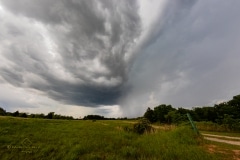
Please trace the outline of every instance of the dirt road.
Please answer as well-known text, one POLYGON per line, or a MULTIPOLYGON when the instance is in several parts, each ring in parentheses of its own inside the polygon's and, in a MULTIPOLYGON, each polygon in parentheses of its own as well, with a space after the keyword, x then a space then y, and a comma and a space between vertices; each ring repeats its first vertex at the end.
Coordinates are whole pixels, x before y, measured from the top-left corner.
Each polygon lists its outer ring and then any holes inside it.
POLYGON ((217 135, 207 134, 201 134, 205 137, 203 138, 211 141, 215 141, 218 142, 231 144, 234 145, 239 145, 240 147, 240 137, 236 137, 224 136, 217 135))

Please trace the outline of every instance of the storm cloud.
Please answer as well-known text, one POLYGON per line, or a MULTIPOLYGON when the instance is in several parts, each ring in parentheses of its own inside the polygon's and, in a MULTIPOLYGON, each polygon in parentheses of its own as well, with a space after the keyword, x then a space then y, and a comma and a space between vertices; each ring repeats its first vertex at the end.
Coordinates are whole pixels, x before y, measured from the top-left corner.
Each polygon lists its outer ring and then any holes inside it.
POLYGON ((2 47, 3 51, 0 58, 4 58, 4 62, 1 67, 1 75, 4 80, 13 85, 19 87, 33 88, 42 91, 48 96, 54 99, 70 104, 85 105, 89 106, 115 104, 119 96, 121 96, 121 87, 127 79, 129 64, 135 44, 141 32, 141 22, 138 13, 138 5, 137 1, 123 1, 116 3, 116 1, 64 1, 52 0, 34 1, 30 0, 22 1, 1 1, 5 15, 1 17, 3 32, 2 47), (7 60, 11 65, 5 64, 7 60))
POLYGON ((217 102, 228 99, 240 92, 240 77, 239 73, 240 48, 238 44, 240 40, 240 21, 238 17, 240 4, 238 0, 225 1, 219 0, 202 1, 198 0, 171 0, 133 1, 125 0, 119 1, 109 0, 0 0, 0 86, 2 91, 0 95, 0 104, 10 108, 37 106, 43 113, 47 106, 55 109, 58 104, 61 112, 65 112, 69 106, 91 108, 95 108, 92 112, 112 116, 118 112, 120 116, 137 116, 142 115, 146 108, 163 103, 171 104, 176 107, 192 107, 200 105, 212 105, 217 102), (6 96, 3 92, 14 95, 12 99, 6 96), (27 97, 29 96, 33 97, 30 101, 27 97))
POLYGON ((156 27, 157 32, 154 33, 153 39, 142 49, 140 54, 136 58, 133 68, 129 75, 130 82, 132 89, 124 98, 122 106, 125 106, 126 113, 133 113, 136 115, 140 115, 146 110, 146 106, 152 107, 162 103, 171 104, 175 107, 191 108, 197 106, 206 106, 231 99, 233 95, 239 94, 239 90, 240 84, 236 81, 239 81, 240 77, 237 73, 240 66, 238 62, 240 58, 240 48, 237 43, 240 42, 240 29, 239 31, 240 21, 238 18, 240 2, 236 1, 218 1, 212 0, 210 1, 181 1, 173 1, 169 2, 165 9, 164 15, 158 18, 155 22, 161 22, 161 28, 156 27))

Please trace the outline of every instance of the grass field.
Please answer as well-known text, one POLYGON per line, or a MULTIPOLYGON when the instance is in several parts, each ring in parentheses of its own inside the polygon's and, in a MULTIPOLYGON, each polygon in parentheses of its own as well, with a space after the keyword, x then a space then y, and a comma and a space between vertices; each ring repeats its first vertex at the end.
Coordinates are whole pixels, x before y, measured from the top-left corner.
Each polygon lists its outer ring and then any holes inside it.
POLYGON ((7 117, 0 117, 0 159, 3 160, 15 159, 24 160, 44 159, 51 160, 58 160, 62 159, 71 160, 134 160, 136 159, 143 160, 206 160, 221 159, 221 154, 217 153, 210 153, 206 148, 203 140, 196 136, 189 126, 182 127, 178 127, 174 129, 166 131, 159 129, 154 133, 141 135, 124 131, 124 126, 132 127, 132 124, 121 120, 107 121, 95 121, 97 122, 78 120, 58 120, 36 119, 30 119, 7 117))

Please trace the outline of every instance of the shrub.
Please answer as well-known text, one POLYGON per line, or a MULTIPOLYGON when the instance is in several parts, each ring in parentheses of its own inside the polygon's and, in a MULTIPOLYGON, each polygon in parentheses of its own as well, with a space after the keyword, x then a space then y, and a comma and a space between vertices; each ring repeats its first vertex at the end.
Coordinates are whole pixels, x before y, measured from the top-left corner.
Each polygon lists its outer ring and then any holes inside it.
POLYGON ((144 118, 142 119, 140 119, 139 122, 133 125, 133 132, 140 134, 146 133, 150 133, 150 132, 154 131, 154 129, 151 125, 150 121, 148 119, 144 118))
POLYGON ((131 127, 125 126, 123 128, 124 131, 129 132, 133 132, 133 129, 131 127))

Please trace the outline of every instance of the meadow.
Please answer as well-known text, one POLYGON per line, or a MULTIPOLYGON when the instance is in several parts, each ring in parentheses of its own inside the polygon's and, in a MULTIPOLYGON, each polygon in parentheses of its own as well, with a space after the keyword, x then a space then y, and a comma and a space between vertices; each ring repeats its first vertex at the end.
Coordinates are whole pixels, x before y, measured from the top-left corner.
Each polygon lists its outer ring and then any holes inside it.
POLYGON ((221 153, 212 153, 207 150, 206 147, 205 141, 194 133, 190 126, 175 127, 174 129, 164 130, 161 126, 153 133, 140 135, 132 132, 128 132, 123 129, 126 127, 132 127, 132 122, 121 120, 101 120, 96 121, 84 120, 59 120, 37 119, 26 118, 4 117, 0 117, 0 159, 3 160, 15 159, 24 160, 45 159, 50 160, 59 160, 63 159, 70 160, 151 160, 206 160, 222 159, 221 153))

